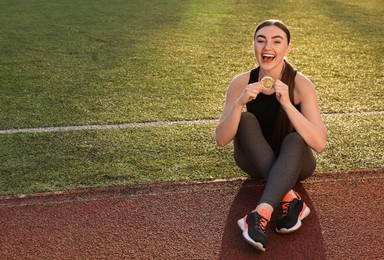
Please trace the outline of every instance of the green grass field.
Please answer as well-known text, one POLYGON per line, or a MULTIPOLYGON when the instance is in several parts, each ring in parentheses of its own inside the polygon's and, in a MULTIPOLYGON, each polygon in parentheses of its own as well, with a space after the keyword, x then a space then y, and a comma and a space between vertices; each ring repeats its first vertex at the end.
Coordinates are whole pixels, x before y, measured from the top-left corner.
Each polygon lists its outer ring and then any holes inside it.
MULTIPOLYGON (((326 171, 384 167, 384 114, 339 116, 329 116, 333 113, 383 111, 384 86, 384 7, 380 0, 359 1, 355 0, 254 1, 240 0, 171 0, 167 1, 153 0, 144 1, 114 0, 82 1, 66 0, 58 1, 46 0, 12 1, 0 0, 0 130, 37 127, 211 119, 217 119, 221 112, 228 84, 235 75, 256 66, 252 49, 252 37, 256 24, 268 18, 281 19, 289 25, 292 35, 292 51, 288 59, 296 68, 311 78, 317 88, 320 104, 329 132, 328 150, 319 156, 317 172, 326 171)), ((203 124, 68 132, 0 134, 0 195, 5 195, 143 183, 204 180, 245 176, 233 162, 231 145, 225 148, 217 148, 214 139, 214 123, 203 124)))

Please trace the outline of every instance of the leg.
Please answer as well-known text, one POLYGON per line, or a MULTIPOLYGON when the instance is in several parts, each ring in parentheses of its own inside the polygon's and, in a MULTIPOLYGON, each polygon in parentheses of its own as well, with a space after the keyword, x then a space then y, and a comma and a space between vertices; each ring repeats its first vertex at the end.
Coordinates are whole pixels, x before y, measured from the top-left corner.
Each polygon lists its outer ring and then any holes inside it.
POLYGON ((274 208, 279 205, 284 196, 293 188, 297 181, 303 180, 312 175, 316 165, 315 159, 310 148, 306 144, 300 135, 296 133, 291 133, 284 139, 279 156, 271 169, 263 195, 259 203, 266 203, 270 205, 274 208))
POLYGON ((255 178, 263 178, 267 181, 270 169, 275 161, 275 156, 270 146, 263 136, 259 123, 255 116, 248 112, 242 113, 237 133, 234 142, 234 154, 235 160, 239 167, 251 176, 255 178))
MULTIPOLYGON (((267 179, 268 177, 269 171, 275 160, 275 156, 271 148, 263 136, 259 123, 255 116, 250 113, 246 112, 242 114, 237 133, 234 142, 234 154, 235 160, 239 167, 251 176, 260 179, 267 179)), ((247 241, 258 249, 264 251, 268 243, 266 232, 266 228, 273 210, 268 204, 265 208, 255 210, 238 221, 239 226, 243 232, 243 236, 247 241)))
POLYGON ((234 159, 236 163, 239 167, 242 170, 253 178, 258 179, 264 179, 263 175, 260 173, 252 163, 248 157, 248 156, 244 151, 238 139, 238 137, 235 137, 234 142, 234 159))
MULTIPOLYGON (((291 189, 284 197, 281 202, 281 214, 277 221, 276 226, 276 232, 284 234, 293 232, 300 228, 302 224, 302 220, 306 218, 310 214, 311 210, 301 198, 298 194, 291 189)), ((310 176, 313 172, 316 166, 316 162, 311 149, 307 147, 304 152, 302 160, 301 170, 298 177, 298 181, 305 179, 310 176)))
MULTIPOLYGON (((255 116, 244 113, 241 119, 235 143, 235 159, 238 165, 250 175, 256 174, 265 178, 267 182, 263 195, 256 209, 249 214, 238 221, 239 226, 243 232, 243 236, 247 241, 260 250, 264 251, 268 243, 266 233, 266 227, 273 211, 287 192, 292 189, 295 183, 308 177, 312 174, 315 168, 315 160, 311 150, 306 144, 300 135, 296 133, 292 133, 287 136, 283 142, 279 156, 276 160, 274 153, 262 134, 258 121, 251 118, 255 116)), ((288 230, 291 231, 300 227, 294 226, 294 229, 288 230)))

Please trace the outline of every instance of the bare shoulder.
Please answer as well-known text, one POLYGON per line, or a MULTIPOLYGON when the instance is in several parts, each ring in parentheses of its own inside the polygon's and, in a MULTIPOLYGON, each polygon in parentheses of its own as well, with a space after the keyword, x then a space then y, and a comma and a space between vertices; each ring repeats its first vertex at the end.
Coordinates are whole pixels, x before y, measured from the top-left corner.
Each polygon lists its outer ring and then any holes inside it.
POLYGON ((250 76, 250 71, 246 71, 248 72, 244 72, 234 77, 230 85, 230 87, 235 86, 244 86, 248 84, 250 76))
POLYGON ((297 74, 295 78, 295 87, 297 87, 299 91, 300 90, 305 90, 303 91, 310 89, 315 89, 314 85, 310 79, 306 76, 300 72, 297 72, 297 74))
POLYGON ((295 103, 297 104, 302 103, 303 100, 307 100, 313 98, 317 98, 317 95, 315 87, 312 81, 306 76, 300 72, 297 72, 297 74, 295 78, 295 103))
POLYGON ((244 89, 248 83, 249 81, 250 75, 250 71, 246 71, 248 72, 244 72, 234 77, 231 82, 228 88, 227 94, 230 95, 239 95, 244 89))

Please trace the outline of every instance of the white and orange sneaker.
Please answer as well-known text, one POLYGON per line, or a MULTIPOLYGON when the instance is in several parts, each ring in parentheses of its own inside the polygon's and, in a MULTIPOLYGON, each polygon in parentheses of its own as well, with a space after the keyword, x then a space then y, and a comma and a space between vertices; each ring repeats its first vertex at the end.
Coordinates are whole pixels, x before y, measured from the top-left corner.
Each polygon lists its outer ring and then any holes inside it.
POLYGON ((277 219, 276 226, 276 232, 284 234, 293 232, 300 228, 302 224, 302 220, 310 214, 310 210, 307 206, 302 200, 299 194, 295 192, 297 198, 292 197, 288 193, 281 203, 282 208, 282 212, 281 216, 277 219))
POLYGON ((264 212, 267 214, 261 215, 263 212, 262 210, 260 215, 255 209, 254 211, 242 218, 238 220, 238 225, 243 232, 243 236, 246 241, 257 249, 264 252, 268 244, 268 240, 266 232, 268 223, 270 219, 270 213, 264 212))

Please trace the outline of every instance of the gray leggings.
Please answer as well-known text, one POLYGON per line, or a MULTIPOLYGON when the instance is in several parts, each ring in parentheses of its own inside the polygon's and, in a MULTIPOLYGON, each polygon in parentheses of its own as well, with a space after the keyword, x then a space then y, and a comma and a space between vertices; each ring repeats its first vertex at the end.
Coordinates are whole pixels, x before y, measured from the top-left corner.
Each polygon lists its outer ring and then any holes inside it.
POLYGON ((276 208, 289 190, 291 190, 297 182, 305 179, 311 176, 315 169, 316 165, 316 160, 311 149, 307 145, 301 136, 295 132, 288 134, 283 141, 280 150, 280 155, 276 157, 271 147, 263 136, 259 123, 255 116, 251 113, 243 111, 236 136, 234 140, 234 155, 235 161, 239 167, 253 178, 266 180, 265 189, 259 203, 267 203, 276 208))

